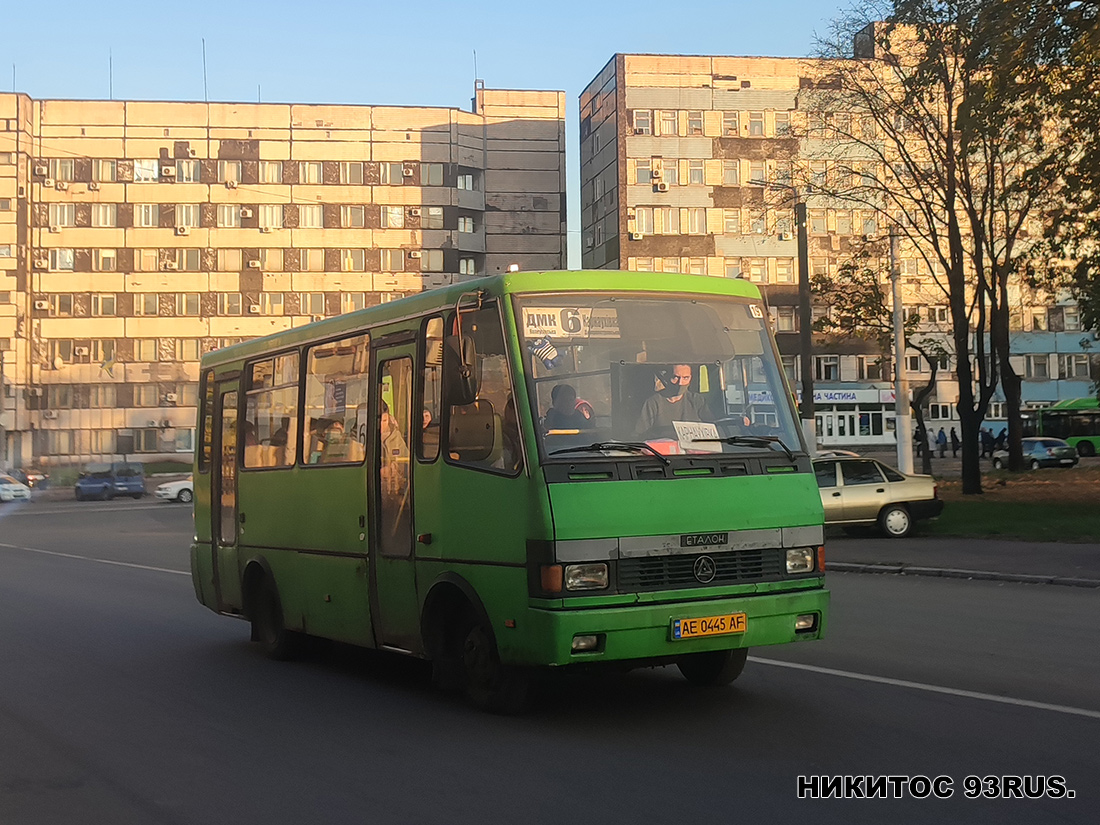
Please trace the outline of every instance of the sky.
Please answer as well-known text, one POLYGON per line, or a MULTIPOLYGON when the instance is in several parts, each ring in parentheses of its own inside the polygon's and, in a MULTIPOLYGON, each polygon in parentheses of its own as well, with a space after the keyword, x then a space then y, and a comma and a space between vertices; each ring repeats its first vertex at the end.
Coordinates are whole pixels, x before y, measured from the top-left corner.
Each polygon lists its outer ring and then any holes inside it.
POLYGON ((579 260, 577 99, 581 91, 616 52, 633 53, 801 56, 813 53, 815 39, 847 3, 834 0, 772 0, 765 2, 695 0, 688 5, 560 0, 538 3, 520 1, 381 3, 194 0, 181 4, 121 0, 99 4, 43 0, 15 5, 5 11, 6 35, 0 42, 0 90, 16 89, 35 98, 106 99, 112 94, 117 99, 203 100, 203 43, 205 39, 207 92, 210 100, 469 107, 476 75, 490 88, 563 90, 567 100, 567 153, 571 265, 579 260))

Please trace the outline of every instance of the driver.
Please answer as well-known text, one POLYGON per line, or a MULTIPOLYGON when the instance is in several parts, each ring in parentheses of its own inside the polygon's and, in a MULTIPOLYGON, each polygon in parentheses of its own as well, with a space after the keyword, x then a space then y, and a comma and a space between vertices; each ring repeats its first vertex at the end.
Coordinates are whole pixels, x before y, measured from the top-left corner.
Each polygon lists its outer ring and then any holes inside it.
POLYGON ((658 438, 676 438, 673 421, 714 421, 703 396, 688 389, 693 377, 691 365, 677 363, 664 378, 661 389, 644 402, 634 436, 642 440, 658 438))

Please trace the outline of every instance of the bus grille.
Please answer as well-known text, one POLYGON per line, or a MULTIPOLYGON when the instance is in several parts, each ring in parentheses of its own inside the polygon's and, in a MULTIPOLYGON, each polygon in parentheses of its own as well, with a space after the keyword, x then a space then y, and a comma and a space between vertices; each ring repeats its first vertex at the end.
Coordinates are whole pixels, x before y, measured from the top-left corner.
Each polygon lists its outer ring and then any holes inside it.
POLYGON ((710 586, 781 578, 784 571, 784 550, 780 547, 713 554, 707 554, 715 561, 716 573, 714 579, 705 583, 698 582, 694 574, 694 567, 699 555, 678 555, 621 559, 618 563, 618 583, 620 591, 641 591, 710 586))

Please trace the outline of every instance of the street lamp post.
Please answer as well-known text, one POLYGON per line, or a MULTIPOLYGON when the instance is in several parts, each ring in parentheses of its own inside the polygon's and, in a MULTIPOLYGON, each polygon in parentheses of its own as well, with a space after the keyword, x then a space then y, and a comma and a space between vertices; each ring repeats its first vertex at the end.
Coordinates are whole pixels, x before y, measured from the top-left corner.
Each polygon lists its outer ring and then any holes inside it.
POLYGON ((797 190, 793 190, 795 198, 794 211, 797 233, 798 264, 799 272, 799 329, 802 395, 800 410, 801 423, 805 439, 811 455, 815 454, 817 443, 815 409, 813 390, 814 376, 812 354, 812 325, 811 292, 808 257, 807 210, 805 202, 799 197, 797 190))

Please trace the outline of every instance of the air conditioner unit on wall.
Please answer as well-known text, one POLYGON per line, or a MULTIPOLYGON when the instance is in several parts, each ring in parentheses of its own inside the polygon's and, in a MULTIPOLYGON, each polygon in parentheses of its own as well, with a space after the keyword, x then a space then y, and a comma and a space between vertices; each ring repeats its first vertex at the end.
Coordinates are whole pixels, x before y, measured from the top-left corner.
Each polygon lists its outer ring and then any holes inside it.
POLYGON ((49 310, 50 305, 48 300, 35 300, 34 303, 34 308, 37 310, 49 310))
POLYGON ((61 227, 56 225, 52 225, 48 227, 48 231, 53 234, 60 233, 61 227))
POLYGON ((57 181, 55 185, 56 190, 61 191, 67 191, 69 184, 65 181, 57 181))
POLYGON ((422 256, 422 252, 419 250, 413 250, 408 253, 409 259, 420 259, 422 256))
POLYGON ((169 271, 178 269, 178 264, 174 261, 166 261, 163 265, 163 269, 169 271))
POLYGON ((58 418, 58 413, 56 410, 48 409, 42 411, 43 418, 52 420, 58 418))
POLYGON ((184 236, 189 235, 190 231, 189 227, 184 225, 180 225, 175 227, 175 234, 178 236, 184 236))
POLYGON ((97 191, 101 188, 98 182, 92 181, 87 184, 88 191, 97 191))
POLYGON ((174 392, 169 392, 165 394, 165 399, 167 402, 174 403, 178 400, 178 394, 174 392))
POLYGON ((414 174, 414 170, 409 167, 405 167, 402 171, 403 177, 412 177, 414 174))
POLYGON ((45 178, 42 183, 46 187, 54 187, 55 181, 51 178, 45 178))
POLYGON ((162 166, 160 170, 160 176, 168 178, 174 178, 176 175, 176 170, 174 166, 162 166))
POLYGON ((780 232, 779 235, 779 239, 784 241, 788 241, 793 239, 792 233, 788 232, 780 232))
POLYGON ((257 269, 261 268, 261 262, 258 260, 248 260, 248 268, 257 269))
POLYGON ((48 269, 49 265, 49 258, 35 258, 34 261, 34 268, 39 269, 48 269))
POLYGON ((259 229, 260 233, 268 234, 272 232, 272 227, 268 226, 260 226, 259 229))
POLYGON ((79 347, 74 347, 73 351, 74 355, 83 357, 84 356, 88 356, 90 353, 90 349, 87 347, 79 347))
POLYGON ((408 212, 409 216, 414 217, 419 217, 421 214, 421 209, 417 207, 409 207, 408 212))
POLYGON ((49 169, 47 165, 35 165, 34 168, 34 174, 38 176, 45 176, 49 174, 49 169))
POLYGON ((238 182, 234 180, 228 180, 224 182, 227 189, 236 189, 238 185, 238 182))
POLYGON ((248 207, 240 207, 240 218, 251 218, 253 215, 253 211, 248 207))
POLYGON ((669 192, 669 183, 659 182, 654 187, 657 192, 669 192))
POLYGON ((639 232, 634 232, 630 233, 630 240, 641 240, 644 238, 644 234, 639 232))
POLYGON ((251 304, 249 307, 249 314, 260 314, 262 308, 257 304, 251 304))
POLYGON ((195 149, 191 148, 190 147, 187 151, 189 157, 193 158, 196 157, 197 153, 195 149))

